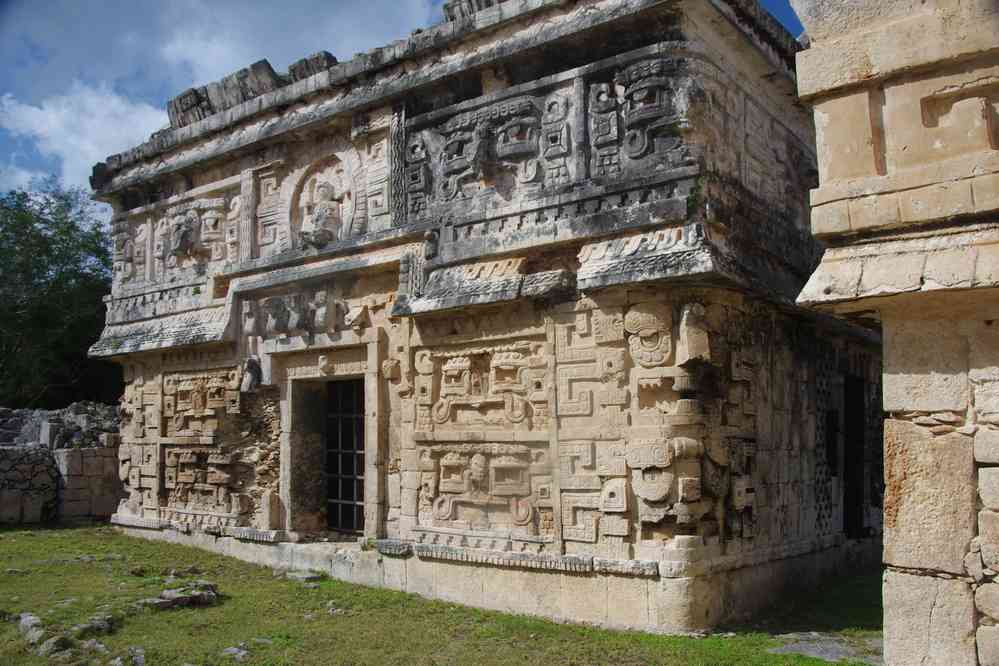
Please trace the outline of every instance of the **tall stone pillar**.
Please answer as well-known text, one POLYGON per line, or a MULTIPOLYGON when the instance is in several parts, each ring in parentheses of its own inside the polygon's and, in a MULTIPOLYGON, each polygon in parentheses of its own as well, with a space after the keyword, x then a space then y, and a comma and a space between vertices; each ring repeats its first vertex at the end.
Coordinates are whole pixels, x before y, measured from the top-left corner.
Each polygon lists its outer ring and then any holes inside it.
POLYGON ((999 314, 999 1, 987 0, 791 0, 809 34, 810 46, 798 55, 799 94, 815 111, 820 187, 812 192, 812 232, 828 246, 821 263, 798 299, 801 304, 881 325, 884 334, 885 478, 885 656, 888 664, 999 664, 999 314))

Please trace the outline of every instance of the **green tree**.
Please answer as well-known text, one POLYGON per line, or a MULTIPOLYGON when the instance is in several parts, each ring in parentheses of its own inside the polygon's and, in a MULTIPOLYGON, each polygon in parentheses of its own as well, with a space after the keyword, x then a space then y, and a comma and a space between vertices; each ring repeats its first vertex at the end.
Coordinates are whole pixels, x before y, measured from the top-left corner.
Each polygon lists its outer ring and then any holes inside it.
POLYGON ((61 187, 53 177, 26 190, 14 190, 0 195, 0 406, 54 408, 82 399, 114 401, 120 392, 120 371, 116 366, 87 358, 87 348, 98 338, 104 323, 103 296, 111 290, 111 262, 108 223, 102 219, 85 189, 61 187))

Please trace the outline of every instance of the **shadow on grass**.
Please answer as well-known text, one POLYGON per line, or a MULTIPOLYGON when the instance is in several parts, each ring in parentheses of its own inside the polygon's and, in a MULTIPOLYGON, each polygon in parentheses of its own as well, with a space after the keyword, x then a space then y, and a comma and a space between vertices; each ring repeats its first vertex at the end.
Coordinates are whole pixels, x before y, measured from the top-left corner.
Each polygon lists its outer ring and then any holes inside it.
POLYGON ((785 596, 774 606, 751 621, 725 627, 727 631, 760 631, 772 634, 781 634, 797 632, 816 632, 858 634, 868 634, 882 631, 883 622, 882 585, 882 570, 878 568, 865 568, 851 576, 833 578, 816 588, 785 596))

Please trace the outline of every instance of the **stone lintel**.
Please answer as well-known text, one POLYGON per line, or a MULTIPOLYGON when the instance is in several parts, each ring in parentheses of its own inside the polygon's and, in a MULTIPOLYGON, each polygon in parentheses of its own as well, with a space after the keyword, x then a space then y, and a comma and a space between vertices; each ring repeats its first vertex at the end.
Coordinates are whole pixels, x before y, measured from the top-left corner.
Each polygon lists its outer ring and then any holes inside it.
POLYGON ((883 308, 892 297, 935 294, 939 292, 993 289, 999 287, 999 225, 985 224, 970 230, 951 229, 946 233, 872 240, 827 249, 820 264, 798 297, 798 305, 835 309, 847 304, 851 310, 862 310, 868 307, 883 308))

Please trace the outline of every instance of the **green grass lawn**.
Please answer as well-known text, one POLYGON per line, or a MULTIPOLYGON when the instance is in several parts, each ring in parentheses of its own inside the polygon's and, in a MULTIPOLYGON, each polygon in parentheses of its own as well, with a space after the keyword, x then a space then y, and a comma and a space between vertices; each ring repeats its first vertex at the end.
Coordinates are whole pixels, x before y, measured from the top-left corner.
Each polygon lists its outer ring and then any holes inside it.
MULTIPOLYGON (((221 651, 245 642, 250 664, 738 664, 821 664, 826 662, 803 657, 768 654, 766 650, 782 644, 771 635, 795 631, 820 631, 859 638, 881 630, 880 575, 876 572, 837 583, 808 596, 789 600, 777 612, 750 626, 729 628, 735 636, 714 635, 706 638, 666 637, 555 624, 542 620, 473 609, 396 592, 322 580, 315 590, 274 575, 271 570, 191 548, 124 537, 106 526, 57 529, 0 529, 0 614, 36 613, 48 627, 68 628, 103 610, 122 616, 133 601, 157 595, 164 588, 163 573, 194 566, 202 572, 187 578, 215 581, 223 598, 219 606, 159 611, 147 609, 125 616, 115 633, 97 637, 111 652, 91 663, 104 663, 136 646, 145 649, 146 664, 233 664, 221 651), (330 606, 347 611, 333 616, 326 611, 330 606)), ((0 664, 49 663, 34 654, 20 637, 15 621, 0 622, 0 664)))

